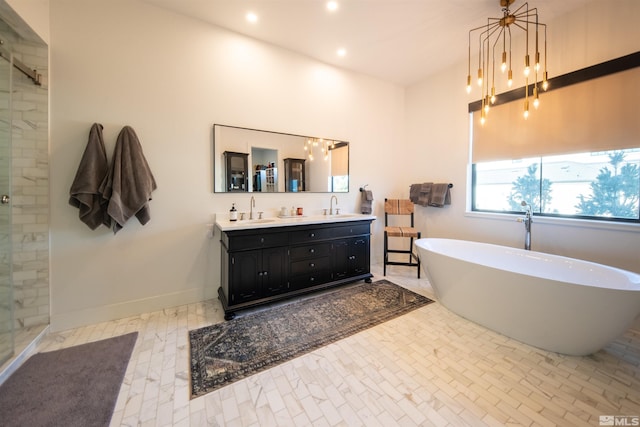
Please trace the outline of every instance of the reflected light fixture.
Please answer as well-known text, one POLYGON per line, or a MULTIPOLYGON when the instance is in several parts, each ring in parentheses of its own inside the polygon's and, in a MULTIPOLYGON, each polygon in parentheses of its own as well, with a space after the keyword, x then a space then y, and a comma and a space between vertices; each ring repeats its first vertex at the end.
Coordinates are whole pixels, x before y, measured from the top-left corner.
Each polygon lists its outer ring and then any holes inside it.
POLYGON ((315 147, 321 146, 321 153, 325 161, 328 160, 330 150, 335 148, 336 142, 330 140, 326 140, 322 138, 308 138, 303 145, 303 149, 307 152, 307 156, 310 161, 314 160, 313 152, 315 147))
POLYGON ((487 18, 487 24, 473 29, 469 30, 467 93, 471 92, 472 88, 471 65, 471 55, 472 35, 477 36, 478 50, 478 60, 477 83, 480 88, 482 99, 482 104, 480 122, 484 124, 491 105, 495 103, 497 98, 495 84, 496 49, 502 49, 500 57, 501 61, 500 68, 503 75, 506 71, 507 87, 511 87, 513 83, 512 56, 512 28, 518 28, 524 31, 525 41, 525 51, 523 57, 523 71, 525 96, 523 117, 527 119, 529 112, 530 85, 531 85, 534 109, 539 107, 539 87, 546 92, 548 86, 546 24, 539 22, 538 12, 537 8, 529 8, 528 1, 512 12, 509 7, 516 0, 499 0, 503 15, 499 18, 487 18), (543 38, 543 71, 540 62, 540 38, 543 38), (533 70, 531 68, 530 53, 530 44, 535 49, 533 70), (530 32, 535 40, 530 43, 530 32))

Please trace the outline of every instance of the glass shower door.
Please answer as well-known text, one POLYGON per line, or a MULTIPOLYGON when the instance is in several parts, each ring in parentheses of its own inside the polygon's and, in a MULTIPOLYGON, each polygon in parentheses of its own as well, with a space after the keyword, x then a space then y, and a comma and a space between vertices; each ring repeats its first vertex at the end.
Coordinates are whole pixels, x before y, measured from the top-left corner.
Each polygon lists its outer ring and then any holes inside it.
POLYGON ((11 115, 10 110, 11 64, 4 56, 0 58, 0 365, 10 358, 14 351, 13 312, 12 261, 11 207, 10 202, 11 178, 11 158, 12 154, 11 143, 11 115))

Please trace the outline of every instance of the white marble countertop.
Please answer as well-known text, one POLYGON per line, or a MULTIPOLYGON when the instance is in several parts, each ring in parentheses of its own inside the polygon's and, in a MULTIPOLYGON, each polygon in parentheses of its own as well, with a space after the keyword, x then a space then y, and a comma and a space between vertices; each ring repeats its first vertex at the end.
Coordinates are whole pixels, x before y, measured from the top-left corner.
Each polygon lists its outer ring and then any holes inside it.
POLYGON ((274 217, 259 219, 230 221, 226 218, 222 219, 216 219, 215 226, 222 231, 228 231, 248 229, 259 229, 297 225, 318 224, 335 223, 353 221, 375 220, 377 216, 365 214, 345 213, 344 214, 328 215, 322 215, 283 217, 274 217))

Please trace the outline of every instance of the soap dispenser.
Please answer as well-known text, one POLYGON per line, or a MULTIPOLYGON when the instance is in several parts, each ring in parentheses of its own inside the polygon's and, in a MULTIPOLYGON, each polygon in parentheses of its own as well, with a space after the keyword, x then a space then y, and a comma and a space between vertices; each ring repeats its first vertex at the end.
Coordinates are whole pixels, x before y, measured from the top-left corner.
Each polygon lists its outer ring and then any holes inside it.
POLYGON ((230 213, 229 220, 232 221, 237 221, 238 213, 235 206, 235 203, 232 203, 232 208, 230 209, 230 213))

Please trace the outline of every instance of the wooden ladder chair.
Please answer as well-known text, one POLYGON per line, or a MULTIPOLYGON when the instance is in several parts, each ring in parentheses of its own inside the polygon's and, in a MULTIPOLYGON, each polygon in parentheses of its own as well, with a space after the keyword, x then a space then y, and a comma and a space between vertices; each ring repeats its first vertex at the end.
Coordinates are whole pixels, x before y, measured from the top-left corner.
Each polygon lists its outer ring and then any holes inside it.
POLYGON ((404 266, 417 267, 417 277, 420 278, 420 260, 417 254, 413 250, 413 240, 421 238, 421 233, 418 229, 414 228, 414 204, 408 199, 385 199, 385 217, 384 240, 384 258, 383 275, 386 275, 386 271, 387 265, 400 265, 404 266), (409 238, 409 249, 390 249, 388 241, 389 237, 409 238), (404 226, 389 226, 389 216, 403 216, 408 218, 403 221, 410 225, 404 226), (389 261, 389 254, 408 254, 408 261, 389 261))

